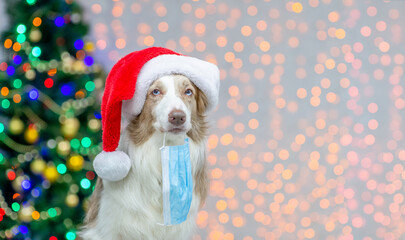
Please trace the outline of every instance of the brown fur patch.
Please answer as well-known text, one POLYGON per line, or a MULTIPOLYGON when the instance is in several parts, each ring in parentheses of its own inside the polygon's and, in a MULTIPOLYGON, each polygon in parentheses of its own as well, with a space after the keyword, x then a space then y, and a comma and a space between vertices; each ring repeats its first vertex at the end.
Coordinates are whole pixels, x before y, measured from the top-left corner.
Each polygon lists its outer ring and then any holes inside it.
MULTIPOLYGON (((188 135, 193 141, 201 144, 207 135, 207 130, 208 128, 206 120, 205 112, 208 105, 208 100, 205 94, 200 90, 193 84, 192 85, 196 88, 195 97, 196 111, 192 111, 192 129, 188 133, 188 135)), ((199 195, 201 200, 200 207, 204 205, 208 192, 209 184, 209 180, 208 176, 206 158, 204 153, 202 167, 196 172, 195 181, 195 186, 194 191, 199 195)))
POLYGON ((193 107, 193 109, 191 113, 191 120, 192 128, 187 134, 194 142, 199 143, 204 140, 207 135, 207 132, 208 128, 206 120, 205 111, 208 105, 208 100, 205 94, 200 90, 192 83, 193 87, 196 89, 194 93, 195 102, 194 100, 193 103, 192 109, 193 107))
POLYGON ((101 178, 98 178, 95 186, 95 190, 94 190, 90 199, 89 206, 89 208, 86 214, 86 215, 83 228, 87 228, 95 225, 100 206, 100 203, 101 195, 103 191, 103 182, 101 178))
POLYGON ((138 116, 134 117, 128 126, 128 130, 130 138, 135 145, 140 145, 146 142, 153 134, 155 130, 153 126, 153 122, 155 121, 154 117, 152 113, 153 108, 157 105, 162 98, 163 95, 166 90, 160 80, 156 80, 150 87, 148 91, 147 97, 141 113, 138 116), (159 89, 162 93, 162 94, 156 96, 151 93, 155 89, 159 89))
POLYGON ((204 160, 203 165, 200 169, 198 169, 195 176, 194 177, 195 184, 194 188, 194 192, 199 196, 201 201, 200 204, 200 208, 202 208, 206 200, 207 194, 208 194, 209 182, 210 182, 209 179, 208 174, 206 160, 204 156, 204 160))

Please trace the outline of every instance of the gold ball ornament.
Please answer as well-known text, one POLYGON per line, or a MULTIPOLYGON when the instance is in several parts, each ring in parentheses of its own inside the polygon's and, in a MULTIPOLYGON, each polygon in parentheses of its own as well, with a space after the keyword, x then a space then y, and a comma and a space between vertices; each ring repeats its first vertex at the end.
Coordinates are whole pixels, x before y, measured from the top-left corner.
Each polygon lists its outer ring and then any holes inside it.
POLYGON ((30 40, 33 42, 37 42, 42 38, 42 34, 41 31, 37 30, 32 30, 29 35, 30 40))
POLYGON ((58 143, 57 148, 57 153, 61 156, 66 156, 70 153, 71 149, 71 147, 69 141, 62 141, 58 143))
POLYGON ((23 190, 21 185, 23 180, 26 179, 22 176, 17 176, 14 181, 11 182, 11 184, 13 188, 15 191, 16 192, 22 192, 23 190))
POLYGON ((73 171, 79 171, 83 168, 84 160, 82 156, 78 155, 74 155, 70 157, 67 163, 68 168, 73 171))
POLYGON ((61 128, 62 135, 66 138, 70 139, 74 137, 77 133, 79 129, 80 125, 80 123, 78 119, 76 118, 69 118, 64 121, 61 128))
POLYGON ((33 69, 28 70, 25 74, 25 77, 29 80, 31 81, 35 79, 36 73, 33 69))
POLYGON ((83 61, 75 61, 73 64, 73 70, 76 72, 84 72, 86 70, 86 66, 83 61))
POLYGON ((86 42, 84 46, 85 51, 89 52, 93 52, 95 49, 94 43, 92 42, 86 42))
POLYGON ((18 217, 20 221, 25 222, 31 222, 32 220, 32 214, 34 210, 35 209, 31 206, 27 206, 29 207, 23 207, 18 213, 18 217))
POLYGON ((68 194, 65 200, 65 202, 67 206, 72 208, 77 206, 79 202, 79 197, 75 194, 68 194))
POLYGON ((52 183, 56 181, 59 177, 59 174, 55 166, 50 166, 46 168, 44 172, 44 176, 48 181, 52 183))
POLYGON ((31 127, 27 129, 24 134, 24 137, 27 143, 32 144, 36 143, 38 140, 39 136, 39 132, 34 128, 31 128, 31 127))
POLYGON ((36 174, 42 174, 46 167, 46 164, 44 160, 40 159, 35 159, 35 160, 31 162, 30 167, 32 172, 36 174))
POLYGON ((9 129, 11 134, 16 135, 17 135, 23 132, 24 128, 24 124, 21 120, 21 119, 17 117, 13 117, 10 122, 9 125, 9 129))
POLYGON ((92 119, 88 122, 88 126, 89 128, 92 132, 96 132, 100 131, 101 127, 101 121, 97 119, 92 119))

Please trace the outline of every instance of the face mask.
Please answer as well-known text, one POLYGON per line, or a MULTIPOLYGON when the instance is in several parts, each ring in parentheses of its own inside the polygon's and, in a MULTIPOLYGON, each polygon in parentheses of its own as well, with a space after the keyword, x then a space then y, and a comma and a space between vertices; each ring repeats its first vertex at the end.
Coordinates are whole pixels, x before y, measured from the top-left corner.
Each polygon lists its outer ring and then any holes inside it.
POLYGON ((191 205, 193 188, 191 169, 191 165, 189 149, 189 139, 185 139, 185 144, 177 146, 165 146, 165 140, 166 134, 164 135, 163 146, 159 149, 161 150, 162 172, 163 194, 163 210, 164 224, 165 226, 179 224, 186 220, 191 205))

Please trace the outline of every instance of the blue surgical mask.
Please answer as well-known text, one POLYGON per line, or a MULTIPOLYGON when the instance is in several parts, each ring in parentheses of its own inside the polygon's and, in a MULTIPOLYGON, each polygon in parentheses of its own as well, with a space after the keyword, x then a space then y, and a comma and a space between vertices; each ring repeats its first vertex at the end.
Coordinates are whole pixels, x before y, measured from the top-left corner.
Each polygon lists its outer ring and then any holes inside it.
POLYGON ((165 146, 165 140, 166 134, 164 135, 163 146, 159 149, 161 150, 162 172, 163 194, 163 211, 164 225, 166 226, 183 223, 186 219, 191 205, 193 188, 191 166, 189 147, 189 139, 185 139, 185 143, 183 145, 173 146, 165 146))

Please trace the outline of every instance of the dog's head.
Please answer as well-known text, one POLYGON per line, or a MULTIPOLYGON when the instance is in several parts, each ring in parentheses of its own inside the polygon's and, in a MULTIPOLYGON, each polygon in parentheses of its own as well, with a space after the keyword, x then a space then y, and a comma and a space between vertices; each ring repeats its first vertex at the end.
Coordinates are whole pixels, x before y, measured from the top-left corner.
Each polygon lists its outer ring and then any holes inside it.
POLYGON ((158 79, 152 83, 148 90, 145 102, 142 110, 140 114, 132 119, 128 127, 131 137, 136 144, 144 143, 155 131, 164 132, 175 135, 186 134, 195 141, 202 139, 206 133, 206 126, 204 113, 208 105, 207 96, 199 89, 186 77, 182 75, 167 75, 158 79))

